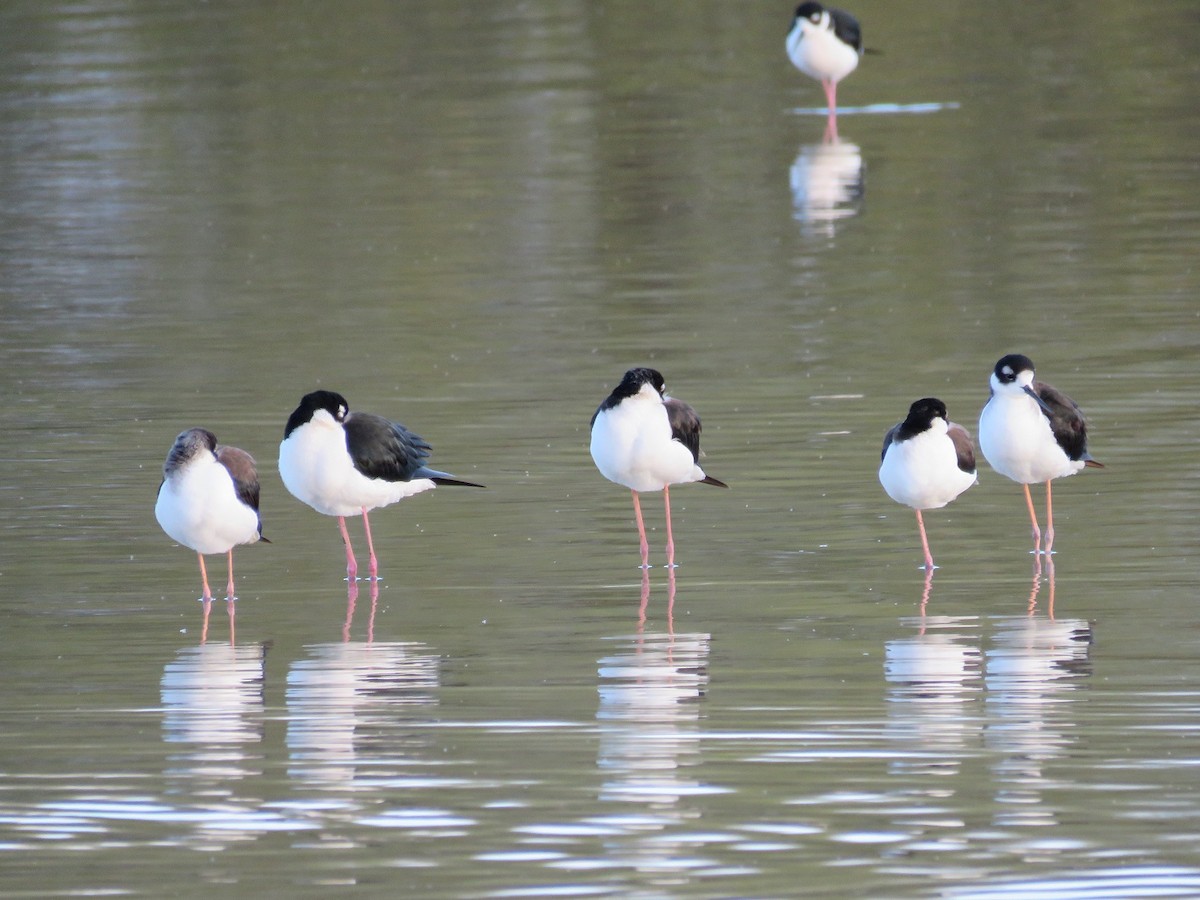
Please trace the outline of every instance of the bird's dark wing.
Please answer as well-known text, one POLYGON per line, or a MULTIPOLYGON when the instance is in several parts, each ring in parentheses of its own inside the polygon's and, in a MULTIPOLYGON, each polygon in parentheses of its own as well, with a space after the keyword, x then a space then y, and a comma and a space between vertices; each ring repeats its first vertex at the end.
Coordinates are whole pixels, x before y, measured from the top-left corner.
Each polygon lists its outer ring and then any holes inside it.
MULTIPOLYGON (((232 446, 220 446, 215 451, 218 462, 226 468, 232 479, 239 500, 258 514, 260 507, 260 487, 254 459, 248 452, 232 446)), ((266 543, 271 542, 262 535, 262 523, 260 515, 258 521, 258 529, 259 539, 266 543)))
POLYGON ((965 473, 972 474, 976 472, 975 452, 972 438, 967 429, 951 421, 948 425, 948 435, 956 450, 958 468, 965 473))
POLYGON ((352 412, 346 416, 344 423, 348 451, 357 470, 367 477, 393 482, 407 482, 416 477, 425 477, 419 474, 431 450, 428 443, 399 424, 369 413, 352 412))
POLYGON ((884 438, 881 453, 881 462, 886 456, 887 450, 892 443, 898 439, 899 432, 904 423, 899 423, 889 429, 884 438))
POLYGON ((216 449, 217 460, 226 468, 232 478, 238 498, 244 504, 257 511, 260 504, 260 487, 254 459, 248 452, 235 447, 223 446, 216 449))
POLYGON ((1087 448, 1087 423, 1082 411, 1073 400, 1055 388, 1047 384, 1035 381, 1031 387, 1042 402, 1042 412, 1047 417, 1056 441, 1072 460, 1091 460, 1087 448))
MULTIPOLYGON (((698 462, 700 453, 700 443, 701 423, 698 415, 690 405, 678 399, 667 397, 664 401, 672 431, 672 438, 687 447, 693 456, 694 461, 698 462)), ((727 484, 707 474, 700 482, 702 483, 728 488, 727 484)))
POLYGON ((698 415, 692 407, 684 402, 675 398, 666 398, 664 402, 672 432, 672 438, 678 441, 688 448, 692 455, 694 460, 698 461, 700 453, 700 445, 701 423, 698 415))
POLYGON ((429 479, 440 485, 480 487, 486 486, 458 479, 448 473, 432 469, 424 465, 432 448, 428 443, 399 424, 373 414, 353 412, 346 416, 344 423, 348 451, 357 470, 367 477, 393 482, 407 482, 416 479, 429 479))
POLYGON ((862 51, 862 41, 860 24, 852 15, 842 10, 827 7, 834 29, 835 36, 857 51, 862 51))

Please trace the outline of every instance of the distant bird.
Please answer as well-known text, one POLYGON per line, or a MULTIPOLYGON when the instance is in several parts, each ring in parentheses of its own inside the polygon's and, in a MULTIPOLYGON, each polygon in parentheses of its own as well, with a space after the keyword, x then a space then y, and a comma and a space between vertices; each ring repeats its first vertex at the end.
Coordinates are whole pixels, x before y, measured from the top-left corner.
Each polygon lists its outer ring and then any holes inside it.
POLYGON ((263 535, 259 511, 260 489, 254 460, 249 453, 234 447, 218 447, 214 433, 202 428, 191 428, 179 434, 166 458, 155 508, 156 519, 166 534, 177 542, 197 552, 203 585, 203 600, 212 601, 204 559, 205 554, 227 553, 228 557, 227 598, 234 600, 233 546, 261 541, 269 543, 263 535))
POLYGON ((977 482, 974 450, 970 435, 963 427, 949 421, 945 404, 937 398, 923 398, 912 404, 905 420, 891 428, 884 438, 879 479, 890 498, 915 510, 925 559, 925 569, 931 572, 934 566, 923 521, 922 510, 944 507, 977 482))
POLYGON ((424 466, 432 447, 402 425, 373 414, 349 411, 347 400, 336 392, 318 390, 305 395, 287 421, 279 453, 279 474, 290 493, 322 514, 336 516, 346 551, 348 578, 357 578, 357 566, 344 517, 361 514, 369 550, 369 573, 372 580, 378 578, 378 565, 368 520, 368 512, 438 486, 484 487, 424 466))
POLYGON ((674 545, 671 521, 669 485, 696 482, 726 487, 725 483, 705 474, 699 464, 701 423, 694 409, 683 401, 666 396, 663 376, 654 369, 641 367, 629 370, 592 417, 590 451, 595 464, 604 477, 631 490, 639 533, 642 568, 648 568, 648 545, 639 497, 640 492, 663 490, 666 518, 668 567, 674 567, 674 545))
POLYGON ((815 2, 805 2, 796 9, 791 28, 786 39, 786 49, 791 62, 803 73, 821 82, 825 92, 828 106, 828 123, 832 136, 836 137, 836 91, 838 83, 856 69, 863 51, 862 35, 859 23, 850 13, 815 2))
POLYGON ((1051 485, 1053 479, 1072 475, 1085 467, 1104 467, 1087 453, 1087 422, 1075 402, 1055 388, 1035 380, 1034 364, 1027 356, 1011 353, 998 360, 990 377, 991 396, 981 413, 979 424, 979 439, 982 452, 993 469, 1023 485, 1035 543, 1034 552, 1051 553, 1054 536, 1051 485), (1047 526, 1044 549, 1040 548, 1041 536, 1029 486, 1045 481, 1047 526))

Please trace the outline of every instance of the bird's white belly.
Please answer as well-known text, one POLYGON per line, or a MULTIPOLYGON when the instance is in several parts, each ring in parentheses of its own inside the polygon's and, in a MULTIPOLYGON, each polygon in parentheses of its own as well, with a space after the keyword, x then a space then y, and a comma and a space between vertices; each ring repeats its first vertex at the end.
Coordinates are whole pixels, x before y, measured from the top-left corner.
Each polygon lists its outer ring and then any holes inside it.
POLYGON ((155 509, 156 518, 163 529, 173 540, 202 554, 224 553, 239 544, 253 543, 258 540, 258 517, 255 511, 238 500, 232 479, 225 468, 215 461, 210 464, 189 466, 161 486, 155 509))
POLYGON ((665 409, 660 407, 655 413, 655 419, 661 414, 661 423, 648 424, 626 413, 619 407, 598 418, 592 430, 591 453, 599 471, 609 480, 639 492, 658 491, 669 485, 701 480, 705 475, 684 445, 670 438, 670 428, 665 409))
POLYGON ((789 57, 795 66, 808 76, 818 80, 828 79, 837 82, 848 76, 859 64, 859 52, 827 32, 816 31, 805 34, 798 34, 794 37, 789 36, 787 47, 789 57))
POLYGON ((1016 401, 994 398, 985 407, 981 415, 979 427, 979 444, 983 454, 992 468, 1018 483, 1033 484, 1071 475, 1084 467, 1084 462, 1071 460, 1056 441, 1048 421, 1033 399, 1020 398, 1016 401))
POLYGON ((890 446, 879 470, 879 479, 887 494, 895 501, 916 509, 935 509, 945 506, 976 482, 976 475, 962 471, 957 464, 957 453, 951 440, 943 434, 922 434, 901 443, 895 443, 890 446))
POLYGON ((346 448, 344 433, 341 429, 302 428, 296 431, 280 445, 279 472, 285 486, 296 497, 322 514, 337 516, 349 516, 392 504, 406 497, 436 487, 431 479, 415 479, 406 483, 367 478, 355 468, 346 448))

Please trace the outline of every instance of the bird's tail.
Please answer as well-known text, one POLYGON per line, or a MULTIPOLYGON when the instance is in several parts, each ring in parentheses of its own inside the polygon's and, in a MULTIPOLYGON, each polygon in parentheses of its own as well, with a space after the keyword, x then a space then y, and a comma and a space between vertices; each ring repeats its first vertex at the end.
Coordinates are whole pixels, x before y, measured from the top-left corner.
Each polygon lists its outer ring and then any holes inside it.
POLYGON ((487 488, 483 485, 447 476, 436 476, 431 479, 436 484, 440 486, 459 486, 481 488, 487 488))
POLYGON ((412 479, 428 479, 441 486, 459 486, 485 488, 484 485, 459 479, 449 473, 422 466, 412 473, 412 479))

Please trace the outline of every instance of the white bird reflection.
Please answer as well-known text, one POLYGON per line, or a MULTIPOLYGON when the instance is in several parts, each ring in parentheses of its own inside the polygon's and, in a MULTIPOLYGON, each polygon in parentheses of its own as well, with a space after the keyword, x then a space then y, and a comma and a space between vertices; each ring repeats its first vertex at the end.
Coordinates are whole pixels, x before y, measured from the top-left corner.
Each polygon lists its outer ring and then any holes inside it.
POLYGON ((189 745, 186 751, 173 758, 178 766, 171 774, 186 773, 189 777, 213 781, 245 777, 259 772, 261 767, 250 763, 261 759, 260 753, 251 753, 249 746, 263 741, 264 674, 267 646, 259 644, 236 646, 220 643, 183 648, 165 667, 160 685, 165 742, 189 745))
POLYGON ((287 677, 286 701, 288 709, 286 739, 289 756, 289 776, 311 783, 351 786, 360 765, 399 760, 409 755, 405 744, 409 739, 397 730, 397 712, 404 708, 427 708, 438 704, 439 658, 423 644, 412 642, 345 642, 308 645, 306 658, 292 662, 287 677))
POLYGON ((983 656, 980 648, 979 619, 973 616, 923 616, 900 620, 917 633, 885 642, 885 678, 888 684, 888 737, 903 749, 890 768, 894 773, 954 774, 959 770, 979 728, 977 706, 983 687, 983 656))
POLYGON ((834 237, 838 223, 859 214, 864 194, 863 158, 859 146, 852 143, 837 140, 818 144, 802 145, 790 169, 790 183, 793 200, 794 216, 808 231, 828 237, 834 237))
POLYGON ((1093 641, 1093 625, 1082 618, 1053 618, 1054 571, 1049 566, 1050 615, 1034 614, 1040 579, 1040 566, 1035 570, 1029 615, 997 619, 992 648, 986 653, 987 722, 984 741, 994 756, 993 770, 999 784, 1000 824, 1044 825, 1056 823, 1052 808, 1041 802, 1041 790, 1052 785, 1043 772, 1046 764, 1063 755, 1073 741, 1074 720, 1070 704, 1092 670, 1090 652, 1093 641))
MULTIPOLYGON (((697 763, 700 749, 700 701, 704 696, 708 680, 709 633, 675 634, 669 623, 667 633, 641 633, 648 596, 648 582, 644 576, 639 618, 639 634, 615 640, 622 646, 598 661, 599 726, 600 740, 598 767, 607 775, 601 793, 601 799, 646 802, 659 807, 672 807, 683 796, 705 791, 700 782, 684 776, 685 769, 697 763)), ((674 583, 671 579, 669 605, 674 601, 674 583)))

